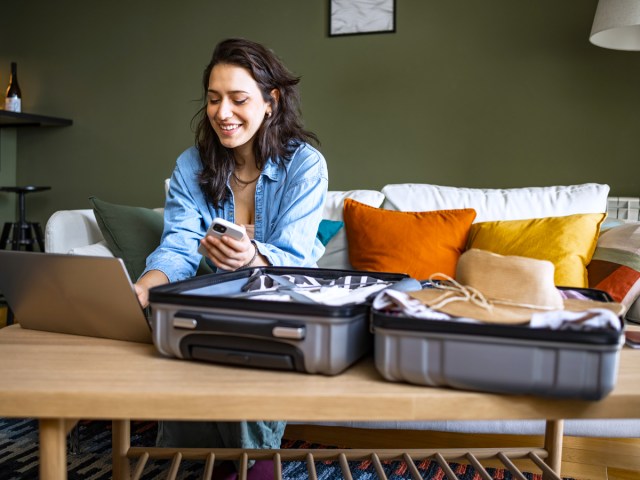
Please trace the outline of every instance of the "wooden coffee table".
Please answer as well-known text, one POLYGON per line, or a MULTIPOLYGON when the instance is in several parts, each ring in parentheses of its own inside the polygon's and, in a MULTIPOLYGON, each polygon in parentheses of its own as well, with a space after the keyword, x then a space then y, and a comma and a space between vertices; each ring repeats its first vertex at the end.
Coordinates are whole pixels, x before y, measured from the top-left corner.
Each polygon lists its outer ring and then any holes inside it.
POLYGON ((114 425, 114 478, 129 478, 129 420, 239 420, 336 421, 530 419, 547 418, 547 434, 543 451, 549 453, 545 461, 557 472, 560 466, 563 418, 637 418, 640 411, 640 351, 626 348, 622 350, 618 381, 615 390, 601 401, 562 400, 525 396, 516 396, 471 392, 387 382, 376 372, 372 359, 364 359, 342 374, 332 377, 285 372, 230 367, 164 358, 150 345, 27 330, 16 325, 0 329, 0 415, 5 417, 38 418, 40 431, 40 479, 66 479, 66 434, 78 419, 110 419, 114 425))

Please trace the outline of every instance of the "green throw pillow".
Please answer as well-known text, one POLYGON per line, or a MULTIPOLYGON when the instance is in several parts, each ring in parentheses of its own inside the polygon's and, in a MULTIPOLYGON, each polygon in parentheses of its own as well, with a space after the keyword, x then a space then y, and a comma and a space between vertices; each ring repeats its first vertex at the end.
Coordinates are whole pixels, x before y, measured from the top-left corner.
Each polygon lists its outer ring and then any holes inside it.
POLYGON ((94 213, 99 227, 108 247, 116 257, 123 259, 131 280, 135 282, 145 269, 147 256, 153 252, 159 245, 163 229, 163 217, 161 213, 148 208, 120 205, 109 203, 92 196, 90 200, 93 204, 94 213))
POLYGON ((325 247, 329 242, 339 231, 344 225, 344 222, 324 219, 322 219, 317 234, 318 238, 325 247))

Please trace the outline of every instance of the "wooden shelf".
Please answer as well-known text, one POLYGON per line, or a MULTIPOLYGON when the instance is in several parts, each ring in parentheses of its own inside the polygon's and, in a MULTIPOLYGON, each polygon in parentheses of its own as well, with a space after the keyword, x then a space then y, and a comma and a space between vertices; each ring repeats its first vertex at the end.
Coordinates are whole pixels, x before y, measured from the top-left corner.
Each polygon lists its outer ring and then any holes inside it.
POLYGON ((73 121, 69 119, 60 118, 40 115, 26 113, 22 113, 0 110, 0 128, 37 126, 35 127, 60 126, 67 126, 72 125, 73 121))

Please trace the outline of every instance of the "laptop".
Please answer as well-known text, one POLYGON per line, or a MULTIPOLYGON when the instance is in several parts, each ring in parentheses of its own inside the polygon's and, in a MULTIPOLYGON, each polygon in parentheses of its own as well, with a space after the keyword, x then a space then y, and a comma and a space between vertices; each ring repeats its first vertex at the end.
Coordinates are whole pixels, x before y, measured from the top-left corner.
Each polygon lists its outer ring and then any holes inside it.
POLYGON ((134 289, 122 260, 118 258, 0 250, 0 290, 14 314, 14 321, 20 324, 22 328, 137 342, 151 343, 151 330, 143 310, 138 302, 134 289))

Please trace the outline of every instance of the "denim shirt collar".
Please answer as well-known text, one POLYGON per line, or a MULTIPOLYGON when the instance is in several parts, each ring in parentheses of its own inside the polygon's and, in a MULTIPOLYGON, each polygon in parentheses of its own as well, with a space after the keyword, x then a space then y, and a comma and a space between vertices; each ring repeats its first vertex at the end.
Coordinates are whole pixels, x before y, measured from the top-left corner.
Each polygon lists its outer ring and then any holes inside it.
POLYGON ((280 173, 280 168, 276 162, 269 158, 266 163, 261 173, 266 176, 273 181, 278 181, 280 173))

